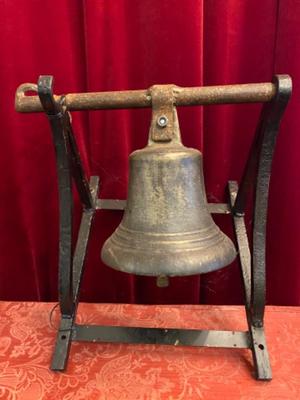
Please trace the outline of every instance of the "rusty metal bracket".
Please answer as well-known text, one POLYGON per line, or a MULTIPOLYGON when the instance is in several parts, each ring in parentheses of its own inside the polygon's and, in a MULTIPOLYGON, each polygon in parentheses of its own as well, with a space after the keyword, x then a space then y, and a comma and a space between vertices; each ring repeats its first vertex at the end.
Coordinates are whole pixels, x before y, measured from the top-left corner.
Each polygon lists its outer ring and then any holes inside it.
POLYGON ((150 90, 152 101, 152 118, 150 130, 150 137, 152 141, 157 142, 167 142, 172 140, 174 133, 174 95, 173 91, 174 85, 155 85, 150 88, 150 90))
POLYGON ((248 348, 252 351, 257 380, 270 380, 272 376, 263 324, 265 304, 265 241, 268 191, 271 169, 271 163, 280 122, 291 93, 291 80, 289 76, 280 75, 275 77, 272 83, 204 87, 200 88, 183 88, 173 85, 156 85, 146 90, 114 92, 68 94, 64 96, 54 96, 53 91, 53 78, 49 76, 39 77, 38 85, 24 84, 17 89, 16 98, 16 109, 20 112, 45 112, 50 122, 56 154, 56 162, 58 174, 60 215, 59 277, 58 287, 60 307, 62 316, 58 332, 51 366, 52 370, 62 371, 66 368, 71 341, 97 341, 135 343, 148 343, 237 348, 248 348), (153 107, 151 139, 155 141, 173 141, 173 132, 177 122, 176 106, 239 103, 265 102, 256 132, 256 138, 252 147, 239 189, 236 182, 229 182, 230 204, 209 204, 210 212, 230 215, 233 219, 238 246, 242 278, 245 294, 245 306, 248 325, 248 332, 158 329, 81 325, 75 323, 78 302, 88 243, 94 215, 97 209, 109 209, 120 210, 124 208, 127 200, 104 200, 98 198, 99 177, 91 177, 89 184, 86 178, 77 147, 68 110, 106 109, 115 108, 153 107), (83 207, 82 218, 74 254, 72 252, 72 178, 78 190, 83 207), (251 255, 244 219, 247 200, 254 188, 256 197, 254 217, 253 250, 251 255), (39 96, 28 96, 27 91, 37 91, 39 96))

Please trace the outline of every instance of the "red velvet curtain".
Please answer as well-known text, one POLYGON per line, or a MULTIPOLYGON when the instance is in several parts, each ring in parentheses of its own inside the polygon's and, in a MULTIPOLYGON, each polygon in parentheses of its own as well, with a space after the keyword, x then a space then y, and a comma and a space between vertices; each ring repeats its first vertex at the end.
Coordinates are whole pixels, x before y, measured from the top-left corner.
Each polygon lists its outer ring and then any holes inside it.
MULTIPOLYGON (((0 73, 1 168, 0 227, 0 299, 53 300, 57 298, 58 220, 57 186, 53 147, 48 123, 44 115, 19 115, 14 110, 14 96, 17 86, 24 82, 35 82, 40 74, 54 74, 56 92, 96 91, 146 88, 156 83, 172 83, 187 86, 271 81, 274 73, 290 73, 294 82, 294 92, 283 122, 274 161, 271 183, 267 254, 268 303, 300 305, 300 258, 299 253, 300 215, 297 207, 300 202, 299 139, 297 130, 299 121, 300 39, 300 2, 295 0, 230 0, 226 1, 212 0, 21 0, 9 1, 0 0, 0 73)), ((121 218, 121 212, 101 211, 97 217, 91 240, 81 299, 88 301, 156 303, 238 303, 243 300, 237 263, 221 271, 199 277, 173 278, 168 289, 157 289, 154 279, 132 276, 112 270, 100 262, 100 248, 105 238, 115 229, 121 218)), ((204 154, 205 177, 208 199, 217 202, 226 200, 225 190, 228 179, 240 180, 260 109, 259 105, 233 105, 178 109, 184 145, 201 149, 204 154)), ((73 113, 74 126, 81 154, 88 173, 99 175, 101 180, 101 197, 106 198, 126 198, 129 152, 146 145, 150 119, 150 110, 123 110, 73 113)), ((232 235, 231 222, 220 216, 217 221, 226 233, 232 235)), ((77 228, 80 215, 80 205, 76 200, 75 217, 77 228)))

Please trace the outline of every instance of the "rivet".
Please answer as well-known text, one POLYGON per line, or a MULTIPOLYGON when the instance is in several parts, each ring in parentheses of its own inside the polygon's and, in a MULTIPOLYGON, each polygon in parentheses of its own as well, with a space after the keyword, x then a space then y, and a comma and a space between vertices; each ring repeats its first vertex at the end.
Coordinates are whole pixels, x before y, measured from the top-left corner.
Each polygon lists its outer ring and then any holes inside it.
POLYGON ((167 126, 168 122, 168 118, 164 115, 160 116, 159 116, 157 120, 157 125, 161 128, 163 128, 167 126))

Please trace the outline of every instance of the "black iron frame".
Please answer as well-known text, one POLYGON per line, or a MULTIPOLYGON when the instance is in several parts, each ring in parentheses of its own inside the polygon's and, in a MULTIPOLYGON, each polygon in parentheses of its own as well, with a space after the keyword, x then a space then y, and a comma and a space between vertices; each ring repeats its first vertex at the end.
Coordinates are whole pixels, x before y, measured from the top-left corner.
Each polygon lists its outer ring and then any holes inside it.
POLYGON ((56 155, 59 189, 60 223, 59 270, 59 299, 61 318, 51 365, 51 370, 60 371, 66 369, 71 342, 76 341, 139 343, 149 343, 230 348, 250 348, 252 351, 257 380, 270 380, 272 376, 264 329, 265 291, 266 284, 265 271, 265 245, 268 195, 273 153, 280 122, 291 93, 291 79, 283 74, 273 77, 277 89, 275 97, 263 106, 256 132, 255 138, 240 186, 234 181, 228 182, 229 194, 229 204, 209 204, 210 213, 221 213, 231 215, 234 223, 245 295, 245 305, 248 328, 248 332, 205 330, 145 328, 135 327, 80 325, 75 322, 82 276, 92 223, 96 210, 103 209, 123 210, 127 201, 119 200, 104 200, 98 198, 99 178, 95 176, 91 177, 89 182, 86 178, 74 137, 70 118, 62 97, 57 102, 53 94, 53 80, 51 76, 40 76, 37 89, 40 100, 51 126, 56 155), (72 178, 77 188, 83 207, 83 212, 75 251, 72 254, 72 178), (246 201, 255 190, 255 199, 252 256, 250 250, 244 219, 246 201))

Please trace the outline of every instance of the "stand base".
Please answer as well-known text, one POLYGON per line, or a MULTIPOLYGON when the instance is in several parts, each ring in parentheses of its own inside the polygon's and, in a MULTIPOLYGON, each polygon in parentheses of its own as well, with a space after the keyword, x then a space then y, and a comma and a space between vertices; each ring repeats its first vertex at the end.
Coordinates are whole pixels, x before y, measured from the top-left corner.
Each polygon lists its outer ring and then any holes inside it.
POLYGON ((182 346, 210 347, 215 348, 250 348, 255 355, 258 349, 258 355, 255 359, 258 380, 269 380, 272 378, 264 332, 263 328, 253 328, 252 335, 247 331, 229 331, 207 330, 180 329, 128 327, 116 326, 82 325, 74 324, 74 326, 66 329, 72 320, 63 318, 60 325, 65 327, 59 330, 52 362, 51 369, 55 371, 63 371, 66 367, 71 341, 88 342, 122 343, 139 344, 152 344, 182 346), (254 340, 255 352, 254 350, 252 336, 254 340))
MULTIPOLYGON (((72 314, 62 316, 57 336, 55 348, 51 365, 51 369, 55 371, 62 371, 66 368, 70 347, 72 341, 100 342, 113 343, 151 344, 225 348, 248 348, 252 351, 256 374, 256 378, 260 380, 270 380, 272 375, 263 327, 254 327, 250 307, 251 279, 250 281, 251 260, 247 236, 244 227, 244 216, 233 216, 239 251, 243 282, 245 290, 246 312, 249 330, 245 332, 239 331, 228 331, 181 329, 168 329, 114 326, 80 325, 75 323, 79 292, 85 256, 92 220, 92 214, 83 212, 80 230, 80 240, 81 246, 76 249, 73 268, 74 276, 74 310, 72 314)), ((211 212, 222 213, 231 215, 230 205, 210 205, 211 212)), ((236 182, 229 182, 230 202, 234 202, 238 188, 236 182)), ((95 197, 98 186, 98 181, 97 177, 92 177, 90 184, 91 191, 95 197)), ((125 203, 109 201, 101 201, 106 205, 110 202, 114 209, 122 209, 125 203)), ((98 209, 101 203, 98 199, 98 209)))

